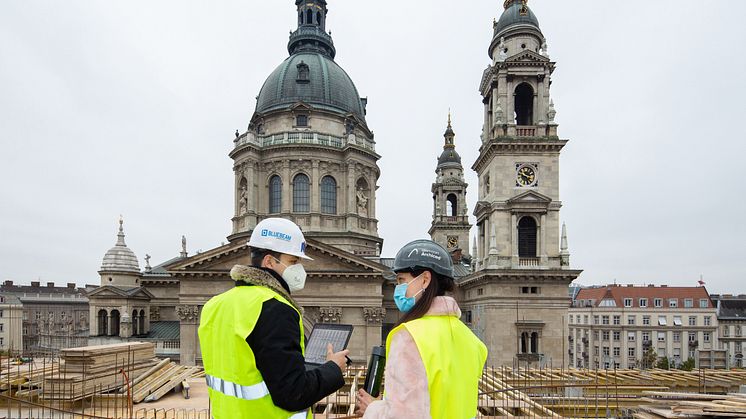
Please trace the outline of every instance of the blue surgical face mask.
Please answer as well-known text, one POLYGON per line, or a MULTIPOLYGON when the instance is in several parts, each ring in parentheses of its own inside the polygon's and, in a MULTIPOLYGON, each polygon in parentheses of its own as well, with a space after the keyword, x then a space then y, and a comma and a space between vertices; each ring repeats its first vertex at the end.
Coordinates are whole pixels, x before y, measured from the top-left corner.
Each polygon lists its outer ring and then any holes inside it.
POLYGON ((416 302, 415 297, 419 294, 424 291, 424 288, 419 291, 411 297, 406 297, 406 292, 409 284, 418 279, 422 274, 416 277, 407 283, 400 284, 395 287, 393 298, 397 307, 400 311, 405 313, 411 310, 414 306, 416 302))

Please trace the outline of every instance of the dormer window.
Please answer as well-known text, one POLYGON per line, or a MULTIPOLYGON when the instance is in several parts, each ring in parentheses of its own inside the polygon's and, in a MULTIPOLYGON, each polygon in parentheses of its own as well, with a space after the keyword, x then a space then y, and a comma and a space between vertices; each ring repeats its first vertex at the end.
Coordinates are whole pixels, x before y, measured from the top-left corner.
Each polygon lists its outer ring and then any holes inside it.
POLYGON ((302 61, 296 66, 297 70, 297 77, 296 82, 299 83, 308 83, 310 82, 309 77, 310 73, 310 69, 308 65, 302 61))
POLYGON ((308 116, 306 115, 297 115, 296 118, 296 127, 307 127, 308 125, 308 116))

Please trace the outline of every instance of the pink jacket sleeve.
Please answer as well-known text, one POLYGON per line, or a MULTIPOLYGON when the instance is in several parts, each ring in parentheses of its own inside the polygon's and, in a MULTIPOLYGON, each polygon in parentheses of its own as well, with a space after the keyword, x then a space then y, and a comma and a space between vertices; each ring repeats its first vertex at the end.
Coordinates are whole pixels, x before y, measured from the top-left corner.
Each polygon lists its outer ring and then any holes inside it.
POLYGON ((410 333, 405 329, 400 329, 392 338, 390 349, 386 362, 385 377, 385 392, 383 400, 373 402, 368 407, 363 417, 365 419, 383 419, 406 418, 411 419, 430 418, 430 404, 427 375, 425 368, 417 347, 410 333))

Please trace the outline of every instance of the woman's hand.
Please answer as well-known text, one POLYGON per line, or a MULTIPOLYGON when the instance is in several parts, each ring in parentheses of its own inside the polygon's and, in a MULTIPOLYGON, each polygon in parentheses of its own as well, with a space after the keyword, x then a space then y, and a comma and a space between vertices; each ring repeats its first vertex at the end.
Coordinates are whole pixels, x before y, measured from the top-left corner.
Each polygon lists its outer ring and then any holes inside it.
POLYGON ((356 396, 356 401, 357 409, 355 413, 360 415, 364 414, 369 404, 378 399, 374 398, 363 389, 359 389, 356 396))

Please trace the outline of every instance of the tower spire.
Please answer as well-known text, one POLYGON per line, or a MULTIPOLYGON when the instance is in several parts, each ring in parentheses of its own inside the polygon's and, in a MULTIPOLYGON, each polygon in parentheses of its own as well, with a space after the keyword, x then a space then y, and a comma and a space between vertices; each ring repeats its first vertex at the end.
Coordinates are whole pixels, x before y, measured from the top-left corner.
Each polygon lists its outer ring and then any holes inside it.
POLYGON ((326 0, 296 0, 296 4, 298 17, 298 26, 297 31, 291 32, 288 46, 288 50, 291 55, 300 52, 317 52, 329 56, 333 59, 336 53, 330 33, 326 33, 326 17, 328 13, 327 4, 326 0))
POLYGON ((452 128, 452 121, 450 108, 449 107, 448 116, 448 121, 446 130, 444 134, 445 142, 444 149, 451 148, 455 148, 454 137, 455 139, 455 134, 452 128))
POLYGON ((119 220, 119 226, 118 237, 116 245, 119 246, 126 246, 124 238, 125 238, 125 235, 123 229, 123 219, 122 215, 120 215, 119 220))

